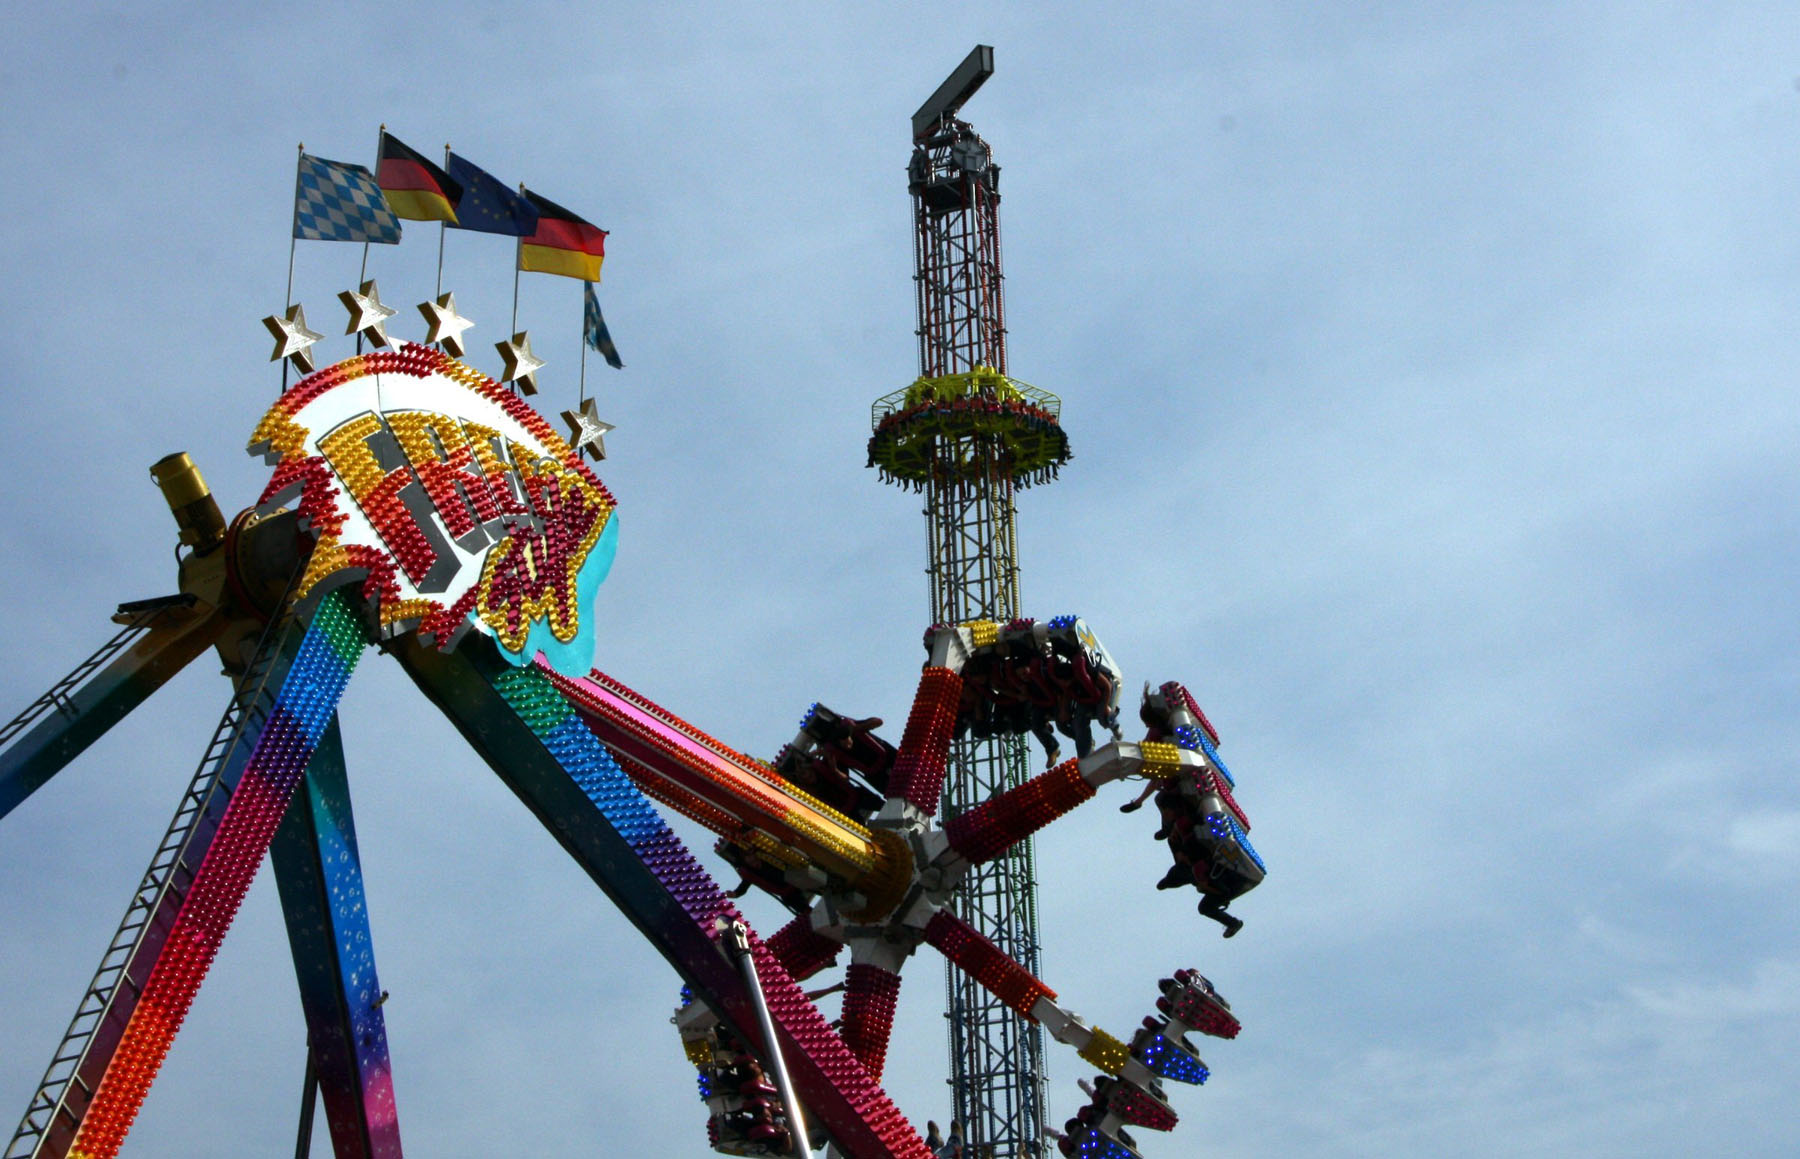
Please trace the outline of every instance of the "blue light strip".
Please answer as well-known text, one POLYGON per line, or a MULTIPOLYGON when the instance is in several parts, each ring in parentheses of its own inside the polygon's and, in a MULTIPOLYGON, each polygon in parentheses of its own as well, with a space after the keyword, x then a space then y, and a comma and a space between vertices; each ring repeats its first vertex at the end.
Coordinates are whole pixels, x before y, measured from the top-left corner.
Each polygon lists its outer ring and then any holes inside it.
POLYGON ((1235 781, 1224 763, 1219 757, 1216 749, 1204 730, 1190 726, 1177 726, 1174 730, 1175 742, 1178 747, 1192 751, 1200 751, 1208 758, 1229 788, 1235 788, 1235 781))
POLYGON ((1258 866, 1266 872, 1266 866, 1252 845, 1243 829, 1236 819, 1228 814, 1223 814, 1224 818, 1228 824, 1233 838, 1258 866))
POLYGON ((1210 1075, 1208 1068, 1189 1052, 1162 1035, 1152 1036, 1134 1056, 1155 1074, 1171 1080, 1194 1085, 1204 1084, 1210 1075))
POLYGON ((399 1155, 400 1142, 390 1074, 391 1066, 350 797, 339 730, 335 718, 327 727, 270 847, 305 1013, 311 1051, 335 1146, 344 1154, 399 1155))
POLYGON ((1091 1128, 1078 1146, 1078 1154, 1084 1159, 1137 1159, 1137 1153, 1091 1128))

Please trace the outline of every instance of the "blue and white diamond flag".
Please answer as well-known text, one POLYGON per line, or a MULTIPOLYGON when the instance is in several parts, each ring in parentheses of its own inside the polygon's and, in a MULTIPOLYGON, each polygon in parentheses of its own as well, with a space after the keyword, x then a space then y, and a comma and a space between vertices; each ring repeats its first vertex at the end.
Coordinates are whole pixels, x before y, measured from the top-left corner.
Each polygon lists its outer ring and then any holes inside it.
POLYGON ((610 366, 622 370, 624 365, 609 333, 591 282, 585 284, 584 315, 584 340, 587 346, 601 353, 610 366))
POLYGON ((361 166, 301 154, 297 172, 293 237, 297 239, 395 244, 401 240, 401 226, 369 170, 361 166))

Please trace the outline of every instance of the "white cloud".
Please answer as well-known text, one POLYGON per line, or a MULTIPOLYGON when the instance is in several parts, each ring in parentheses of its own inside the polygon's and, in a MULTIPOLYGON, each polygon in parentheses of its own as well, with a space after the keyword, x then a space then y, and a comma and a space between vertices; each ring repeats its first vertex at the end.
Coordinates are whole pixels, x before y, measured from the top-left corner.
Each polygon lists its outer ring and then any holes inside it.
MULTIPOLYGON (((1305 1071, 1294 1084, 1313 1090, 1316 1101, 1285 1126, 1275 1125, 1243 1076, 1233 1076, 1234 1112, 1255 1120, 1253 1127, 1237 1123, 1230 1134, 1248 1155, 1264 1131, 1279 1131, 1281 1154, 1367 1156, 1399 1154, 1631 1156, 1713 1151, 1724 1135, 1745 1155, 1781 1155, 1800 1143, 1800 1128, 1789 1115, 1743 1123, 1745 1110, 1777 1100, 1800 1078, 1800 1063, 1764 1055, 1772 1042, 1789 1041, 1800 1028, 1800 1001, 1795 998, 1800 962, 1759 962, 1744 979, 1728 976, 1695 981, 1671 977, 1626 985, 1604 997, 1575 1004, 1539 1005, 1527 986, 1500 1008, 1479 1012, 1474 1029, 1441 1035, 1417 1026, 1395 1035, 1406 1043, 1354 1045, 1337 1060, 1304 1059, 1305 1071)), ((1281 1082, 1265 1072, 1256 1079, 1281 1082)))
POLYGON ((1759 812, 1737 817, 1730 822, 1727 842, 1733 851, 1771 870, 1800 868, 1800 811, 1785 810, 1759 812))

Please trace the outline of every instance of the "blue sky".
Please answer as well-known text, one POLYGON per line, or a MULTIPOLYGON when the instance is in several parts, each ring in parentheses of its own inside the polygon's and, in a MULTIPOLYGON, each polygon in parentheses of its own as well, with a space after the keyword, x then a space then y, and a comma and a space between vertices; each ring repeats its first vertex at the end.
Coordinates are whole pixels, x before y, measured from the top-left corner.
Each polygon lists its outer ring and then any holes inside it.
MULTIPOLYGON (((740 748, 772 755, 810 701, 899 721, 914 684, 926 603, 918 503, 862 468, 870 402, 916 374, 905 170, 909 114, 975 42, 995 45, 998 73, 966 110, 1001 162, 1012 372, 1060 395, 1077 457, 1057 484, 1025 495, 1019 522, 1027 614, 1083 613, 1133 681, 1183 679, 1219 726, 1270 873, 1231 943, 1167 892, 1151 820, 1103 796, 1040 841, 1045 978, 1073 1008, 1120 1031, 1146 1013, 1162 973, 1197 966, 1235 1003, 1245 1033, 1205 1051, 1215 1079, 1177 1096, 1178 1134, 1142 1139, 1146 1155, 1794 1154, 1800 1001, 1797 576, 1800 565, 1800 410, 1789 382, 1800 359, 1800 13, 1782 4, 1306 7, 925 7, 598 10, 589 6, 136 10, 76 4, 9 8, 0 73, 0 363, 11 370, 0 408, 3 702, 21 706, 106 636, 112 605, 173 589, 172 526, 145 469, 169 450, 191 451, 229 511, 251 501, 267 470, 241 450, 279 383, 260 322, 284 296, 294 148, 369 164, 380 122, 427 154, 443 143, 612 230, 602 300, 627 370, 591 363, 624 539, 600 602, 602 667, 740 748)), ((529 1148, 705 1155, 702 1111, 667 1019, 677 981, 388 663, 369 657, 343 708, 405 1137, 417 1155, 510 1155, 529 1148)), ((202 661, 0 825, 0 1112, 21 1111, 225 701, 224 682, 202 661)), ((141 1117, 126 1154, 259 1155, 291 1146, 305 1042, 276 897, 264 870, 141 1117)), ((908 969, 888 1088, 912 1117, 947 1117, 940 966, 923 955, 908 969)), ((510 249, 498 239, 452 234, 444 263, 484 370, 511 308, 510 249)), ((541 410, 574 405, 580 300, 574 281, 526 276, 519 312, 546 367, 541 410)), ((294 284, 329 358, 349 353, 335 294, 356 279, 357 247, 301 243, 294 284)), ((434 280, 436 230, 420 226, 369 260, 404 338, 434 280)), ((1052 1054, 1051 1118, 1074 1111, 1083 1064, 1052 1054)))

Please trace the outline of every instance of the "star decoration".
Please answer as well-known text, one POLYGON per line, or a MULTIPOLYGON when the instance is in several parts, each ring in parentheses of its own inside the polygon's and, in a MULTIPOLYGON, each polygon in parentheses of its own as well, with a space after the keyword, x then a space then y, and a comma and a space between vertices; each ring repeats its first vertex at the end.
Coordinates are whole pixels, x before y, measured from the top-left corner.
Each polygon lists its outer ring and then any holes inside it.
POLYGON ((585 452, 597 462, 606 458, 603 436, 617 428, 613 425, 598 419, 595 399, 584 400, 579 409, 563 411, 561 416, 570 426, 572 447, 579 454, 585 452))
POLYGON ((439 344, 451 356, 460 358, 466 353, 461 334, 474 325, 471 321, 457 313, 453 293, 446 292, 433 301, 429 301, 418 304, 418 309, 428 323, 427 344, 439 344))
POLYGON ((397 312, 384 304, 379 299, 375 280, 369 280, 362 283, 359 291, 344 291, 339 293, 339 298, 351 315, 345 334, 367 333, 372 343, 379 347, 386 347, 392 344, 385 330, 385 322, 397 312))
POLYGON ((495 347, 502 357, 504 366, 501 382, 513 382, 524 395, 534 395, 538 390, 533 376, 545 363, 531 352, 528 332, 521 331, 514 334, 510 340, 496 343, 495 347))
POLYGON ((324 336, 307 328, 302 305, 297 303, 289 307, 285 316, 270 315, 262 320, 277 342, 269 361, 290 359, 302 373, 310 373, 314 368, 314 360, 309 348, 324 336))

